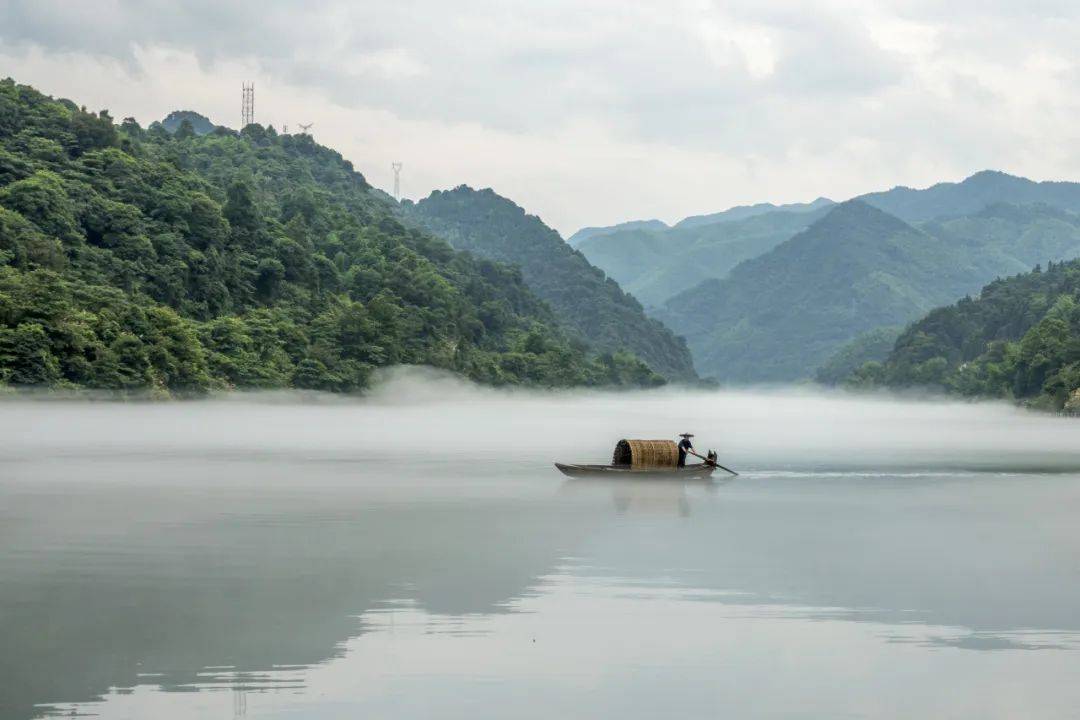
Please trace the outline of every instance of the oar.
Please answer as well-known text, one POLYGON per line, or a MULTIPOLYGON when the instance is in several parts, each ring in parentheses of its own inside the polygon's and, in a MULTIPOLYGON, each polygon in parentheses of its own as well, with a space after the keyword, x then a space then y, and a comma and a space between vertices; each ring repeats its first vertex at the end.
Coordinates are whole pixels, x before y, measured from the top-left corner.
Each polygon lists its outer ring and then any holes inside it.
POLYGON ((689 453, 703 460, 707 464, 713 465, 715 467, 723 470, 735 476, 740 474, 720 464, 705 457, 700 455, 692 450, 688 450, 689 453))

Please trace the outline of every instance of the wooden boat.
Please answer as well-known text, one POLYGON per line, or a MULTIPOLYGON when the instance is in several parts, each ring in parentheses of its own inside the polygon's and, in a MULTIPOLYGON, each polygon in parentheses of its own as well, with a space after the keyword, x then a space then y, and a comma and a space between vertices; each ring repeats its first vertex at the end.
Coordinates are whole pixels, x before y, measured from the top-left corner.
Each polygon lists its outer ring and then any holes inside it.
POLYGON ((617 442, 611 465, 555 463, 556 468, 564 474, 571 477, 643 479, 654 479, 663 478, 683 480, 695 480, 709 478, 718 466, 712 464, 702 463, 678 467, 678 447, 675 442, 668 440, 630 440, 624 439, 617 442))
POLYGON ((555 465, 558 470, 569 477, 580 478, 633 479, 654 479, 697 480, 709 478, 715 470, 715 466, 702 463, 687 465, 682 468, 635 469, 629 465, 564 464, 556 462, 555 465))

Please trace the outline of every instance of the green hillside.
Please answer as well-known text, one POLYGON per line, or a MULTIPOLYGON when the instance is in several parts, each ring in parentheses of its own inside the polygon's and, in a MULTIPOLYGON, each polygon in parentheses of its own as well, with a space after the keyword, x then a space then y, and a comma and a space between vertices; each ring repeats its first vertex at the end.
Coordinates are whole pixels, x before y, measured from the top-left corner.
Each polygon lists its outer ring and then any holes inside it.
POLYGON ((880 326, 902 323, 967 290, 964 280, 972 271, 961 267, 960 258, 935 239, 887 214, 854 200, 841 204, 808 229, 770 251, 735 268, 725 281, 711 280, 669 300, 660 317, 688 339, 701 372, 727 382, 785 381, 808 377, 840 346, 861 332, 880 326))
POLYGON ((691 380, 696 378, 690 355, 685 343, 659 322, 646 317, 640 304, 621 289, 618 284, 592 265, 581 253, 567 245, 556 232, 512 202, 489 189, 478 191, 462 186, 450 191, 437 191, 415 204, 403 203, 405 216, 419 223, 460 250, 466 250, 487 259, 519 265, 525 283, 550 306, 566 331, 599 350, 610 352, 628 350, 643 360, 655 371, 671 379, 691 380))
POLYGON ((0 83, 0 383, 187 394, 215 388, 297 387, 353 392, 366 386, 374 368, 399 363, 426 364, 459 372, 482 382, 543 385, 653 384, 661 380, 631 355, 590 356, 556 329, 549 309, 528 290, 516 269, 459 252, 421 230, 403 227, 394 211, 340 155, 313 142, 310 136, 282 136, 254 124, 237 134, 220 128, 209 134, 169 133, 159 123, 144 131, 131 118, 116 126, 107 112, 94 114, 6 79, 0 83))
POLYGON ((1044 407, 1080 411, 1080 261, 1074 260, 990 283, 975 299, 966 298, 953 305, 936 309, 908 328, 898 339, 884 363, 868 363, 848 378, 849 384, 859 386, 928 387, 968 396, 1019 398, 1044 407))
POLYGON ((741 262, 766 252, 804 229, 825 214, 828 205, 817 205, 812 210, 783 210, 747 214, 739 219, 715 221, 707 224, 683 222, 672 228, 653 230, 637 228, 596 235, 580 243, 579 249, 591 262, 605 271, 647 307, 658 306, 673 296, 710 278, 721 278, 741 262))
POLYGON ((839 348, 816 370, 815 379, 818 383, 833 386, 844 383, 858 369, 869 362, 882 361, 889 355, 904 328, 900 326, 884 326, 863 332, 839 348))
POLYGON ((1080 254, 1080 217, 1051 208, 995 205, 973 216, 915 227, 857 200, 837 206, 814 225, 766 254, 737 266, 724 281, 708 281, 670 300, 659 315, 669 326, 687 337, 700 372, 728 382, 785 381, 809 377, 839 348, 863 332, 879 327, 907 323, 935 307, 975 291, 989 279, 1046 261, 1074 257, 1080 254))
POLYGON ((180 130, 182 124, 186 121, 191 125, 191 129, 195 134, 205 135, 215 131, 217 127, 206 117, 196 112, 188 110, 182 111, 175 111, 169 114, 165 119, 161 121, 161 125, 170 133, 175 133, 180 130))

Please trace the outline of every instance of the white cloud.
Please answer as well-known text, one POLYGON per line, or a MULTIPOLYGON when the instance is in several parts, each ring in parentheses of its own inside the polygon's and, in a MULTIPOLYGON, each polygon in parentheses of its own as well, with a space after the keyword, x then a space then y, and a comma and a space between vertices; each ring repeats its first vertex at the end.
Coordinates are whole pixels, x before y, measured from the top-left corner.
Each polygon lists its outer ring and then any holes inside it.
POLYGON ((922 185, 992 167, 1040 178, 1080 178, 1080 135, 1074 129, 1080 106, 1080 67, 1074 50, 1080 29, 1080 11, 1065 2, 956 4, 830 0, 812 3, 750 0, 654 2, 552 0, 544 3, 468 0, 451 3, 417 0, 358 4, 337 0, 316 3, 113 1, 89 4, 44 0, 10 0, 0 5, 0 59, 5 73, 48 92, 147 122, 179 107, 201 110, 220 123, 237 124, 239 83, 256 81, 258 120, 277 124, 315 121, 317 139, 342 151, 379 186, 391 184, 390 160, 404 160, 403 187, 411 197, 463 182, 493 187, 567 233, 581 225, 655 216, 670 220, 743 202, 807 200, 821 194, 840 198, 896 184, 922 185))

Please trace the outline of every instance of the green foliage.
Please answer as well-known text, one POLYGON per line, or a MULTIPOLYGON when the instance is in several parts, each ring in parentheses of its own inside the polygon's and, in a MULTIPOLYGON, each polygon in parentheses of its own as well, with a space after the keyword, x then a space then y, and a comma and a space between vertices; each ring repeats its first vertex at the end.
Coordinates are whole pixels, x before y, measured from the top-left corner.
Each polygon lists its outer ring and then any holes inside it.
POLYGON ((530 289, 549 304, 564 330, 604 353, 632 352, 656 371, 670 378, 691 380, 696 378, 689 352, 683 340, 675 336, 660 323, 645 316, 641 305, 590 263, 583 255, 566 244, 556 232, 512 202, 489 190, 478 191, 462 186, 450 191, 437 192, 416 204, 403 204, 404 215, 445 239, 456 249, 468 251, 489 260, 515 264, 521 268, 521 276, 530 289))
POLYGON ((977 299, 967 298, 952 306, 938 308, 903 332, 885 362, 875 367, 863 366, 848 379, 851 384, 899 387, 920 386, 973 397, 1011 397, 1044 406, 1062 408, 1080 388, 1080 260, 1048 265, 1049 267, 987 284, 977 299))
POLYGON ((688 338, 701 371, 726 381, 785 381, 808 377, 840 347, 860 333, 881 326, 901 324, 946 300, 964 294, 968 267, 937 240, 888 215, 856 201, 838 205, 816 224, 765 254, 741 264, 723 281, 712 280, 671 299, 659 317, 688 338))
POLYGON ((375 368, 395 363, 431 364, 495 384, 566 385, 651 385, 661 380, 633 357, 590 358, 579 344, 558 331, 548 308, 530 292, 515 269, 458 252, 425 232, 401 225, 392 207, 341 156, 303 136, 281 136, 253 124, 240 133, 217 129, 201 136, 190 117, 179 119, 175 136, 158 123, 144 131, 130 118, 117 128, 107 113, 92 114, 8 80, 0 82, 0 383, 192 395, 213 389, 299 387, 350 393, 366 387, 375 368))
POLYGON ((199 113, 189 110, 173 111, 161 122, 162 127, 170 133, 177 135, 180 139, 194 135, 205 135, 213 132, 218 128, 209 119, 199 113))
MULTIPOLYGON (((1043 205, 1023 206, 992 205, 973 215, 926 223, 916 228, 857 200, 838 205, 811 227, 763 255, 740 264, 726 279, 706 282, 672 299, 657 316, 689 340, 699 370, 727 381, 789 381, 809 376, 854 337, 873 328, 906 324, 942 304, 971 293, 996 276, 1014 273, 1039 261, 1067 259, 1080 255, 1080 216, 1043 205)), ((922 369, 928 379, 937 368, 935 364, 922 369)))
POLYGON ((903 328, 899 326, 886 326, 863 332, 841 347, 818 369, 815 380, 826 385, 836 385, 846 380, 856 370, 863 367, 868 363, 882 361, 888 356, 903 328))
POLYGON ((593 231, 581 238, 576 246, 590 261, 605 272, 647 307, 659 306, 675 295, 708 279, 724 277, 741 262, 764 253, 803 230, 822 217, 829 207, 828 200, 780 209, 771 205, 761 208, 761 212, 750 212, 751 208, 738 208, 714 215, 687 219, 670 228, 662 224, 630 224, 604 232, 593 231))

